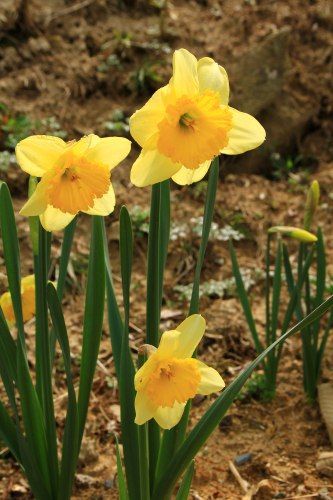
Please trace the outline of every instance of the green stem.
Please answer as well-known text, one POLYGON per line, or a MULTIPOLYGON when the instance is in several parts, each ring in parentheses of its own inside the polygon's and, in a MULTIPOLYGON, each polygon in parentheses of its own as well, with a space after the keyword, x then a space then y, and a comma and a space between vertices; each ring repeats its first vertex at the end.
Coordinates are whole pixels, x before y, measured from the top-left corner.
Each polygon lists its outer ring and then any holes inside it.
POLYGON ((57 450, 57 441, 56 428, 54 414, 50 345, 48 322, 47 296, 46 291, 47 284, 49 247, 49 237, 46 231, 39 224, 39 254, 35 258, 35 262, 37 266, 35 270, 36 290, 36 386, 44 416, 49 456, 49 463, 52 491, 57 492, 59 476, 59 468, 57 450))

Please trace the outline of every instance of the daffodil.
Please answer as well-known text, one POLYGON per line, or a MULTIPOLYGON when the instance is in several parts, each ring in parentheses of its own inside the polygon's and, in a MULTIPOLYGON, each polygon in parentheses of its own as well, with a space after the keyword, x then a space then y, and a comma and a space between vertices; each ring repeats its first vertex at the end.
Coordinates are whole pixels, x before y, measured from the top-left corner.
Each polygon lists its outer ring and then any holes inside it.
MULTIPOLYGON (((30 275, 21 279, 21 295, 23 315, 23 320, 27 321, 32 318, 35 314, 35 275, 30 275)), ((12 299, 9 291, 3 294, 0 298, 0 305, 7 321, 9 327, 12 327, 15 323, 15 316, 13 308, 12 299)))
POLYGON ((26 216, 40 216, 41 223, 47 231, 58 230, 68 225, 78 212, 83 212, 93 215, 108 215, 114 210, 115 202, 115 197, 109 174, 113 168, 129 154, 131 142, 126 139, 117 137, 103 138, 91 134, 77 141, 65 142, 58 137, 38 135, 29 137, 19 142, 16 148, 16 154, 18 163, 22 169, 31 175, 41 178, 34 193, 23 207, 20 213, 26 216))
POLYGON ((171 178, 178 184, 185 185, 201 180, 208 170, 212 159, 222 153, 231 155, 239 154, 257 147, 265 140, 265 131, 258 121, 250 115, 236 110, 228 105, 229 95, 229 84, 226 71, 211 58, 205 57, 199 60, 185 49, 175 51, 173 59, 173 76, 167 85, 158 90, 142 108, 134 113, 130 120, 130 130, 133 137, 142 148, 141 154, 133 165, 131 172, 131 180, 134 185, 141 187, 153 184, 171 178))
POLYGON ((178 326, 176 330, 168 331, 163 334, 158 349, 147 346, 149 358, 138 371, 135 376, 135 388, 137 392, 135 402, 136 417, 135 422, 140 425, 154 418, 162 429, 169 429, 177 424, 181 418, 187 401, 197 394, 205 395, 221 390, 225 385, 221 377, 216 370, 191 357, 204 334, 205 328, 205 319, 201 316, 196 314, 189 317, 178 326))

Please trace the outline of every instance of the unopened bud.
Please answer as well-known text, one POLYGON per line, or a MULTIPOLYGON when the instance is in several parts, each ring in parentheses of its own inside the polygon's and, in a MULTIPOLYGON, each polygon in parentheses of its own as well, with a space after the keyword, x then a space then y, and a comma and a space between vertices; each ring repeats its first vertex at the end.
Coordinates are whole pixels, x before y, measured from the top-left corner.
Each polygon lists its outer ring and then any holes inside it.
POLYGON ((279 233, 295 239, 304 243, 313 243, 317 241, 317 237, 311 233, 306 230, 291 226, 275 226, 270 228, 269 228, 268 232, 271 233, 279 233))
POLYGON ((307 196, 304 213, 304 229, 309 230, 312 222, 313 216, 318 206, 320 194, 320 189, 318 181, 314 180, 311 185, 308 191, 307 196))

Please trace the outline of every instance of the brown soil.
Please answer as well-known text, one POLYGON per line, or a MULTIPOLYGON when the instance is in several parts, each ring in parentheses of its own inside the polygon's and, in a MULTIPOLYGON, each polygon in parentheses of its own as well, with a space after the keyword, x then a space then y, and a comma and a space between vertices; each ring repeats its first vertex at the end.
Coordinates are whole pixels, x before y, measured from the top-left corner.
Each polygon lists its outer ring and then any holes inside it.
MULTIPOLYGON (((322 195, 315 223, 323 228, 326 241, 329 281, 333 280, 333 217, 332 80, 333 8, 329 1, 284 0, 280 2, 212 0, 170 2, 164 10, 138 2, 136 7, 119 7, 115 1, 99 0, 91 1, 34 0, 15 4, 22 7, 0 26, 0 99, 15 113, 24 113, 32 119, 55 117, 71 138, 92 132, 111 136, 104 123, 111 120, 115 109, 121 109, 127 117, 143 104, 152 92, 170 78, 172 51, 185 46, 199 57, 210 55, 225 66, 232 65, 277 30, 287 26, 291 29, 289 69, 283 80, 281 92, 290 93, 301 106, 311 103, 312 113, 303 128, 296 131, 291 150, 278 149, 276 153, 316 157, 311 170, 293 170, 289 178, 277 182, 272 179, 272 167, 268 160, 265 167, 266 177, 247 173, 246 154, 236 162, 227 160, 223 163, 214 221, 221 227, 230 224, 247 236, 235 244, 241 266, 250 270, 264 269, 266 230, 271 225, 301 225, 305 194, 311 180, 318 178, 322 195)), ((252 398, 238 399, 197 457, 195 475, 191 492, 193 499, 241 499, 244 493, 228 465, 236 456, 250 452, 253 459, 237 467, 243 479, 253 486, 253 498, 333 498, 333 478, 320 475, 315 468, 319 452, 332 450, 329 439, 317 405, 309 406, 303 393, 300 340, 297 336, 286 343, 279 373, 276 399, 268 403, 252 398)), ((73 499, 117 498, 114 432, 121 437, 118 395, 106 321, 73 499)), ((207 335, 198 355, 218 370, 228 383, 256 356, 239 301, 236 297, 212 294, 201 298, 201 311, 207 321, 207 335)), ((166 273, 161 330, 171 329, 186 316, 188 303, 175 290, 176 286, 191 283, 198 247, 198 236, 171 240, 166 273)), ((64 301, 73 359, 79 356, 85 281, 84 271, 88 253, 89 218, 80 217, 73 250, 71 282, 64 301)), ((130 158, 115 170, 113 178, 117 199, 117 210, 107 221, 110 248, 117 298, 122 302, 118 254, 118 208, 125 203, 131 213, 138 205, 144 211, 149 205, 150 190, 134 188, 129 182, 129 169, 139 150, 134 145, 130 158)), ((147 239, 143 231, 136 235, 131 312, 132 352, 142 343, 145 324, 145 274, 147 239)), ((172 220, 180 225, 202 215, 205 183, 184 188, 172 185, 172 220)), ((8 453, 4 449, 0 456, 0 498, 30 498, 28 485, 8 453)), ((201 281, 229 279, 231 272, 227 242, 211 238, 201 281)), ((26 177, 13 166, 3 175, 10 185, 17 214, 26 197, 26 177)), ((263 280, 258 278, 249 291, 258 329, 263 332, 265 324, 263 280)), ((23 275, 32 272, 33 266, 26 219, 16 215, 21 246, 23 275)), ((63 372, 56 370, 55 404, 60 428, 67 406, 63 372)), ((215 396, 196 401, 191 413, 191 426, 197 421, 215 396)), ((329 341, 323 368, 323 380, 332 380, 332 345, 329 341)), ((53 259, 57 262, 62 234, 55 233, 53 259)), ((260 155, 252 161, 251 172, 263 172, 260 155)), ((27 324, 28 343, 33 346, 34 320, 27 324)), ((3 269, 0 274, 1 292, 7 287, 3 269)), ((286 143, 290 140, 286 122, 277 124, 285 129, 286 143)), ((269 106, 279 106, 278 94, 269 106)), ((267 109, 259 112, 264 121, 267 109)))

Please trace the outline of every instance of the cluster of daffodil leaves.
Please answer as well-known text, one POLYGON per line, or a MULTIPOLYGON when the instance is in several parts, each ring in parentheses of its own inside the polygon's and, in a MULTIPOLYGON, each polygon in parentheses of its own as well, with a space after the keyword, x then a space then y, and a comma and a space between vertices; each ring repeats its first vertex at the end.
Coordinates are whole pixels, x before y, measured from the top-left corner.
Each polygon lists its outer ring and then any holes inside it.
POLYGON ((57 137, 31 136, 18 143, 16 153, 18 165, 30 175, 29 198, 19 213, 28 217, 34 260, 34 275, 21 278, 19 245, 11 199, 6 183, 0 184, 0 218, 4 256, 9 288, 0 301, 0 374, 7 397, 0 404, 0 437, 25 472, 35 498, 42 500, 70 498, 88 411, 89 399, 98 355, 106 301, 114 364, 120 398, 123 458, 116 444, 119 498, 132 500, 167 499, 177 490, 177 499, 187 499, 193 475, 195 456, 218 424, 250 374, 273 348, 289 336, 317 320, 333 304, 330 298, 272 344, 216 398, 198 423, 188 432, 190 400, 197 394, 219 393, 225 385, 219 373, 197 359, 196 350, 207 326, 199 308, 199 282, 213 214, 218 180, 220 154, 239 154, 259 146, 265 139, 264 129, 256 119, 229 106, 229 86, 226 71, 209 57, 197 59, 184 48, 174 52, 172 77, 166 86, 158 90, 130 119, 130 133, 143 150, 131 169, 131 182, 138 187, 152 186, 147 265, 146 338, 136 357, 129 347, 130 295, 133 241, 130 215, 124 206, 120 212, 120 253, 123 299, 121 308, 117 303, 114 291, 104 220, 114 209, 116 203, 110 172, 129 154, 131 143, 125 138, 100 138, 94 134, 68 143, 57 137), (160 334, 163 281, 167 255, 170 223, 170 179, 181 186, 201 180, 209 172, 201 240, 195 272, 191 302, 187 317, 174 329, 160 334), (80 211, 92 216, 92 224, 82 337, 80 372, 77 392, 73 381, 69 338, 61 305, 77 216, 80 211), (53 397, 55 350, 59 343, 65 368, 68 394, 66 415, 63 422, 56 421, 53 397), (48 282, 52 231, 65 229, 56 282, 48 282), (24 325, 35 313, 36 319, 34 369, 29 368, 24 325))

